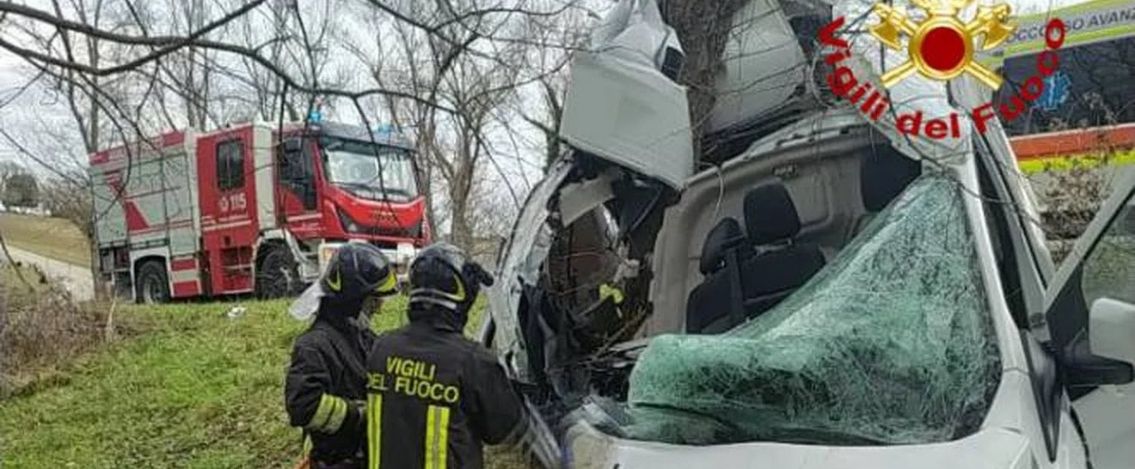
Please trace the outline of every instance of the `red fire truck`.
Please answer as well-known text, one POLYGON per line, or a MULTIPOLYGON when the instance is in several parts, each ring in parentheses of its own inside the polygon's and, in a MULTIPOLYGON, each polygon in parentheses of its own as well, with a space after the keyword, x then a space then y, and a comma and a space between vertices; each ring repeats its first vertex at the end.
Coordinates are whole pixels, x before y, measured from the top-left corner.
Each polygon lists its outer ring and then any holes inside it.
POLYGON ((173 131, 151 140, 100 151, 89 156, 95 203, 96 235, 101 279, 113 286, 116 293, 143 302, 161 302, 169 299, 249 293, 264 297, 286 296, 314 280, 336 247, 346 242, 370 242, 380 247, 402 268, 419 249, 431 241, 431 229, 425 216, 426 199, 418 190, 412 146, 398 134, 333 123, 293 124, 280 127, 265 123, 246 123, 206 133, 173 131))

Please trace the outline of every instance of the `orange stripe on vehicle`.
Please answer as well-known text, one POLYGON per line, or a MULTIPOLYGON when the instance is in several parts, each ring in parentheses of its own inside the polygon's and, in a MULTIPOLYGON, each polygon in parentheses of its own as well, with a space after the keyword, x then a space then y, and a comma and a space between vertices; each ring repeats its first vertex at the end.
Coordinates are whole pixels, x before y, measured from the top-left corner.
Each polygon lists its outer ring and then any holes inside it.
POLYGON ((1123 125, 1053 132, 1015 137, 1010 140, 1013 149, 1018 160, 1047 157, 1056 155, 1081 154, 1106 149, 1113 151, 1121 151, 1135 148, 1135 124, 1123 124, 1123 125))

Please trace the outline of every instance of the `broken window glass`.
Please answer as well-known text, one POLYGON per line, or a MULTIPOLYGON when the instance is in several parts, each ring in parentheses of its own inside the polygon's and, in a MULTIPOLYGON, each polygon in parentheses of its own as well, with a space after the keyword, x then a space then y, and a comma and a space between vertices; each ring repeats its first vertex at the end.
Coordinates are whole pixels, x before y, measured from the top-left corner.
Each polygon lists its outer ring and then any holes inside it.
POLYGON ((955 439, 977 430, 984 418, 999 380, 999 357, 971 233, 967 225, 962 195, 954 181, 944 175, 927 175, 917 181, 857 237, 832 264, 774 309, 725 334, 716 336, 667 335, 654 338, 632 371, 628 399, 631 421, 623 429, 630 438, 682 444, 713 444, 760 441, 855 445, 928 443, 955 439))

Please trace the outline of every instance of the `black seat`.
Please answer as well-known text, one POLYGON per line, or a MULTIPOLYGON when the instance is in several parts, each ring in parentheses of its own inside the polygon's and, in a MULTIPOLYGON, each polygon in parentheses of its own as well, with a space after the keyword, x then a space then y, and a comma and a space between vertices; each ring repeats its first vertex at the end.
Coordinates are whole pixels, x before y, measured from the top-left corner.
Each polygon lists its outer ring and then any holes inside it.
POLYGON ((881 211, 921 174, 921 163, 908 157, 888 146, 882 147, 879 151, 866 154, 860 162, 860 188, 863 205, 867 212, 856 221, 851 234, 857 234, 868 224, 875 214, 881 211))
POLYGON ((699 265, 699 270, 704 276, 704 281, 689 294, 687 305, 687 331, 701 331, 714 321, 736 309, 742 308, 744 299, 741 294, 740 281, 740 265, 742 260, 752 257, 753 249, 744 234, 740 224, 736 219, 729 217, 723 219, 709 231, 703 243, 699 265))
POLYGON ((745 196, 744 207, 748 237, 753 244, 760 246, 758 254, 751 259, 742 263, 742 275, 744 279, 746 312, 751 317, 766 311, 806 282, 825 265, 825 257, 817 244, 801 243, 796 240, 801 228, 799 216, 794 203, 783 184, 775 183, 754 188, 745 196))
POLYGON ((735 228, 722 227, 737 223, 729 219, 724 220, 707 235, 700 266, 706 279, 689 295, 687 315, 687 333, 714 333, 726 330, 769 309, 811 278, 825 263, 823 254, 817 245, 795 242, 800 230, 800 220, 794 204, 784 185, 777 182, 760 186, 749 191, 743 201, 747 233, 743 248, 731 247, 717 248, 726 244, 718 243, 715 239, 736 239, 721 233, 735 228))
POLYGON ((751 254, 752 248, 744 234, 738 221, 730 216, 719 222, 707 235, 703 244, 702 255, 699 265, 699 269, 702 274, 709 274, 723 268, 732 251, 743 251, 751 254))

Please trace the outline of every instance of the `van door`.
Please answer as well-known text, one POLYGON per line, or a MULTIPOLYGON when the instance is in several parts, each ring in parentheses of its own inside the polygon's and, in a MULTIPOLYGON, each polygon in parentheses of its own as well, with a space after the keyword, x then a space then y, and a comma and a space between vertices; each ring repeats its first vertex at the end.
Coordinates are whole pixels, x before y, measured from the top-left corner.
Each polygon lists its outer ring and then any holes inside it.
POLYGON ((1130 468, 1135 458, 1135 339, 1135 197, 1135 170, 1129 170, 1115 187, 1113 195, 1103 206, 1056 275, 1046 299, 1046 321, 1050 350, 1054 351, 1061 369, 1061 378, 1081 423, 1092 463, 1096 469, 1113 469, 1130 468))
POLYGON ((212 295, 250 292, 253 287, 252 267, 253 263, 253 250, 259 231, 255 185, 253 149, 253 126, 215 133, 201 138, 198 143, 198 169, 199 173, 202 241, 205 249, 212 295))

